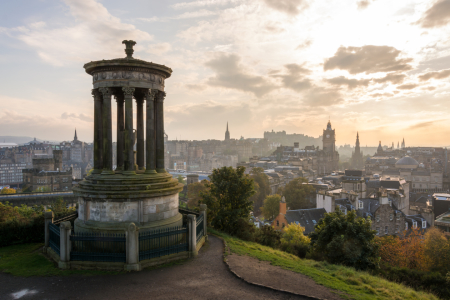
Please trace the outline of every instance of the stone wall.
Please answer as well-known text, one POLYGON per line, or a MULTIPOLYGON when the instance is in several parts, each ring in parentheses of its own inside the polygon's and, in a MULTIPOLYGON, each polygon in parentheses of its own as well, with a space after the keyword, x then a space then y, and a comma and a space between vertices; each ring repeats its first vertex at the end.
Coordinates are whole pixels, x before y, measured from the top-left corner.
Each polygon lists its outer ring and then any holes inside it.
POLYGON ((398 235, 402 233, 405 229, 405 218, 403 214, 399 211, 394 210, 389 204, 382 204, 377 210, 374 215, 376 215, 372 221, 372 230, 379 230, 378 236, 393 235, 398 235), (386 225, 388 230, 387 235, 385 231, 386 229, 386 225))
POLYGON ((55 192, 57 193, 36 193, 22 194, 8 195, 0 196, 0 202, 3 203, 8 202, 14 206, 20 206, 24 204, 28 206, 41 205, 50 205, 54 202, 61 196, 68 204, 72 204, 72 203, 76 204, 77 199, 72 192, 62 193, 55 192))

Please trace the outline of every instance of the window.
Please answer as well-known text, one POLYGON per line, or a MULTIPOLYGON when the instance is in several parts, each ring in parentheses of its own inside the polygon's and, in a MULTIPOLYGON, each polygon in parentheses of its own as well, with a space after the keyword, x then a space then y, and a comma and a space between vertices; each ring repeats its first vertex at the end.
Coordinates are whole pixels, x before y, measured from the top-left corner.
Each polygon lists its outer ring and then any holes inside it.
POLYGON ((396 225, 395 228, 395 233, 398 233, 399 231, 399 225, 396 225))
POLYGON ((397 221, 400 221, 401 215, 400 213, 397 213, 396 217, 397 221))
POLYGON ((385 226, 385 234, 388 234, 388 226, 385 226))
POLYGON ((392 214, 391 212, 389 217, 391 222, 393 219, 393 213, 392 214))
POLYGON ((415 229, 417 228, 417 223, 418 222, 414 221, 413 222, 412 228, 415 229))
POLYGON ((378 214, 376 217, 376 222, 380 222, 380 218, 378 214))
POLYGON ((363 209, 363 202, 361 201, 359 201, 359 209, 363 209))
POLYGON ((408 230, 408 224, 409 223, 405 222, 405 230, 408 230))
POLYGON ((390 199, 388 199, 388 203, 392 208, 392 200, 390 199))
POLYGON ((426 228, 427 227, 427 223, 424 219, 422 222, 422 228, 426 228))
POLYGON ((277 219, 276 224, 278 227, 279 225, 279 221, 277 219))
POLYGON ((286 227, 285 226, 284 222, 283 224, 282 222, 282 228, 286 227))
POLYGON ((380 227, 376 227, 376 235, 379 235, 380 227))

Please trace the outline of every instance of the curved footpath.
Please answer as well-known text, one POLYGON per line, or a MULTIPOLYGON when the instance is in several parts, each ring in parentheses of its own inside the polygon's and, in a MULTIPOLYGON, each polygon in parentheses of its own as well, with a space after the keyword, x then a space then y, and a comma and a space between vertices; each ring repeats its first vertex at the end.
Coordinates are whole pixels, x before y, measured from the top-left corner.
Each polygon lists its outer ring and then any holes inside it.
MULTIPOLYGON (((46 299, 50 300, 69 299, 96 299, 100 300, 127 299, 137 300, 142 299, 313 299, 310 298, 272 290, 262 287, 249 284, 239 279, 229 271, 223 261, 223 242, 217 237, 209 236, 209 241, 201 250, 198 257, 187 261, 181 265, 174 265, 169 267, 138 272, 116 275, 86 276, 40 277, 15 277, 8 274, 0 273, 0 299, 46 299)), ((317 298, 322 298, 323 294, 319 294, 317 298)), ((303 284, 297 281, 297 285, 303 284)), ((244 277, 249 275, 245 272, 244 277)), ((325 287, 318 286, 323 290, 325 287)), ((234 261, 235 266, 239 265, 234 261)), ((240 267, 236 267, 238 272, 240 267)))

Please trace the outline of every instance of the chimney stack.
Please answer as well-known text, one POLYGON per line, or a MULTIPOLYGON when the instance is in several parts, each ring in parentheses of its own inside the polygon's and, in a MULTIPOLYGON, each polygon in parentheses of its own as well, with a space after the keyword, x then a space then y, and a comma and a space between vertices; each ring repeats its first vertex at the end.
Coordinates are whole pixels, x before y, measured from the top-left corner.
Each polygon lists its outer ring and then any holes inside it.
POLYGON ((283 196, 281 201, 280 202, 280 213, 285 215, 286 213, 286 206, 285 197, 283 196))

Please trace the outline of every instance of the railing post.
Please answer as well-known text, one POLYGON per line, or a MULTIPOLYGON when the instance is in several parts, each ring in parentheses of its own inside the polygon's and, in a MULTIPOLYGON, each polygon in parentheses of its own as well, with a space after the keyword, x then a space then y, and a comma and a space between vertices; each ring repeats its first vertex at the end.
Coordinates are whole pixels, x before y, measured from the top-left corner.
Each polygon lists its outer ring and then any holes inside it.
POLYGON ((50 233, 49 230, 49 223, 53 223, 54 213, 51 211, 44 213, 45 223, 45 244, 43 248, 43 252, 46 253, 49 246, 50 233))
POLYGON ((205 204, 200 204, 200 209, 201 213, 203 216, 203 226, 204 228, 203 233, 205 237, 205 241, 209 240, 208 239, 207 230, 207 205, 205 204))
POLYGON ((60 260, 58 264, 59 268, 64 269, 70 269, 70 259, 71 245, 70 236, 72 227, 70 221, 60 222, 60 260))
POLYGON ((189 230, 189 248, 190 256, 194 256, 194 257, 198 255, 198 253, 196 249, 196 216, 192 214, 187 215, 189 230))
POLYGON ((141 271, 141 266, 139 262, 139 231, 134 223, 130 223, 127 228, 126 235, 126 262, 125 271, 141 271))

